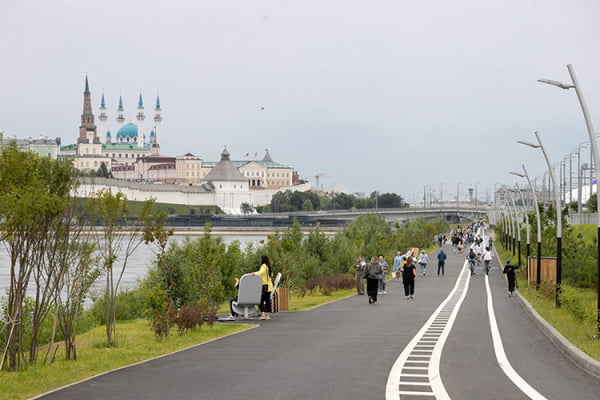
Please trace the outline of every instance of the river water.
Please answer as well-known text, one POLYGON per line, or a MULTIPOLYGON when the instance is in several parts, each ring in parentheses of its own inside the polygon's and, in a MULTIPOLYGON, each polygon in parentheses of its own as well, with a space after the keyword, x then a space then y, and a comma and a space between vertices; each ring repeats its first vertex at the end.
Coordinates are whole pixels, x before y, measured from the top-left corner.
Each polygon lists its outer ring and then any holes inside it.
MULTIPOLYGON (((120 286, 121 289, 132 288, 136 285, 138 279, 144 277, 150 267, 152 267, 155 255, 150 248, 142 243, 129 259, 120 286)), ((0 297, 4 296, 9 286, 9 258, 5 247, 0 244, 0 297)), ((266 240, 266 235, 252 235, 212 235, 222 237, 224 243, 229 244, 236 240, 240 242, 240 247, 243 250, 249 242, 258 245, 261 240, 266 240)), ((193 239, 199 236, 187 235, 175 235, 170 238, 170 242, 181 242, 187 237, 193 239)), ((96 283, 95 287, 101 287, 105 278, 103 275, 96 283)), ((115 269, 115 274, 120 270, 120 266, 117 262, 118 269, 115 269)))

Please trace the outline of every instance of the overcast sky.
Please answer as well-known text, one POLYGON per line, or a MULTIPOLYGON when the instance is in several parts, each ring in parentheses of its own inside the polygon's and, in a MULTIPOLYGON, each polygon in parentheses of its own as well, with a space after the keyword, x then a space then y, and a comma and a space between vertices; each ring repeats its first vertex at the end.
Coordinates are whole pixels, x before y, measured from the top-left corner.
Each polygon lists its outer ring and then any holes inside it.
POLYGON ((304 0, 300 1, 196 0, 103 0, 0 0, 0 131, 10 137, 60 136, 63 144, 74 143, 78 135, 85 77, 88 73, 94 112, 98 112, 101 93, 105 94, 112 132, 116 133, 115 111, 120 93, 123 97, 126 118, 133 120, 140 90, 144 97, 147 117, 145 131, 149 132, 153 106, 158 92, 163 110, 161 154, 175 156, 190 152, 208 161, 217 161, 225 144, 234 159, 244 159, 245 153, 261 158, 267 148, 275 161, 294 166, 301 176, 313 180, 317 173, 324 188, 338 181, 354 192, 396 192, 412 203, 422 200, 424 185, 432 185, 436 198, 442 186, 446 200, 477 184, 480 199, 497 184, 513 184, 520 179, 506 173, 525 164, 533 178, 546 170, 542 152, 515 143, 517 139, 535 142, 534 131, 539 130, 552 162, 557 163, 589 138, 576 94, 536 82, 539 77, 570 82, 566 64, 573 64, 598 133, 600 129, 600 0, 420 0, 304 0))

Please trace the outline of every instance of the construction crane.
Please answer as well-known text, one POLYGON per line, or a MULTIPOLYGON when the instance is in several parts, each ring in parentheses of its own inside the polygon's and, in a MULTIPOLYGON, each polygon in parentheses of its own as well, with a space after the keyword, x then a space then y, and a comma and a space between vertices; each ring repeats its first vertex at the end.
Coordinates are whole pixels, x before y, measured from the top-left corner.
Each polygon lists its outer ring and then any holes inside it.
POLYGON ((319 178, 326 175, 324 174, 326 173, 318 173, 314 175, 316 182, 316 188, 319 189, 320 189, 319 182, 319 178))

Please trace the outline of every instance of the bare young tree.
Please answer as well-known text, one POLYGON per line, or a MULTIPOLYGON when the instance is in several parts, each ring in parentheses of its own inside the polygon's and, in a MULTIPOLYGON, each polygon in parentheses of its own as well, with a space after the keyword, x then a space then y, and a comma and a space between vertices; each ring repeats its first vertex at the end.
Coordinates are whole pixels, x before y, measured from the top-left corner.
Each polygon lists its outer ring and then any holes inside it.
POLYGON ((154 236, 145 234, 151 230, 150 226, 159 223, 155 216, 154 206, 155 200, 151 199, 144 202, 136 218, 129 218, 127 198, 121 191, 113 194, 110 189, 98 191, 88 202, 89 215, 93 224, 97 222, 96 248, 101 258, 106 279, 105 292, 105 317, 107 346, 117 346, 116 323, 116 299, 119 287, 130 256, 134 253, 141 244, 154 240, 154 236))

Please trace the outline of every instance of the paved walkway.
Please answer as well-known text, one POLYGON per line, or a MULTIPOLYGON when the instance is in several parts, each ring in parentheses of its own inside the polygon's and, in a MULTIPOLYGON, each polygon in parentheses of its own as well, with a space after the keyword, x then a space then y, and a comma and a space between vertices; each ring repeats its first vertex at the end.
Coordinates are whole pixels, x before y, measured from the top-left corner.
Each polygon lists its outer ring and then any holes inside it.
MULTIPOLYGON (((209 399, 213 400, 262 399, 385 399, 388 376, 399 355, 452 289, 463 266, 465 255, 453 255, 450 246, 445 246, 449 256, 444 277, 434 275, 436 262, 430 262, 428 276, 416 279, 415 300, 405 300, 401 281, 389 281, 387 295, 381 295, 377 305, 368 305, 366 296, 354 296, 309 311, 277 314, 269 321, 261 321, 257 328, 166 357, 128 368, 112 372, 42 397, 47 400, 94 399, 209 399)), ((600 388, 600 381, 572 364, 540 331, 516 300, 506 296, 504 278, 495 259, 489 278, 501 335, 505 343, 507 356, 517 371, 547 398, 595 399, 600 388)), ((528 398, 504 375, 495 358, 486 309, 484 276, 472 277, 465 300, 443 350, 440 371, 450 399, 517 399, 528 398)), ((432 397, 402 397, 402 399, 432 397)))

